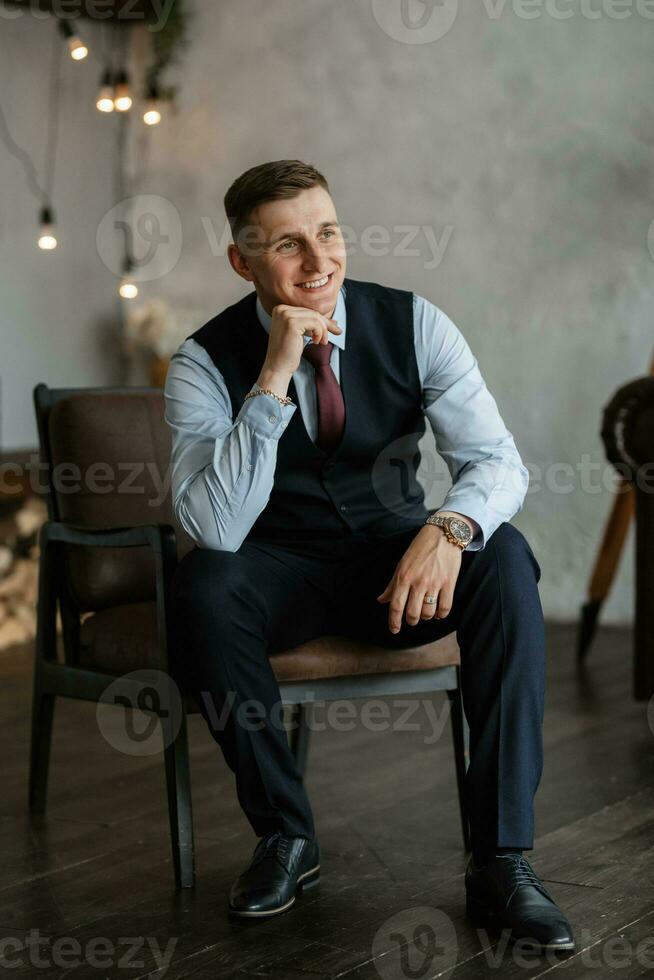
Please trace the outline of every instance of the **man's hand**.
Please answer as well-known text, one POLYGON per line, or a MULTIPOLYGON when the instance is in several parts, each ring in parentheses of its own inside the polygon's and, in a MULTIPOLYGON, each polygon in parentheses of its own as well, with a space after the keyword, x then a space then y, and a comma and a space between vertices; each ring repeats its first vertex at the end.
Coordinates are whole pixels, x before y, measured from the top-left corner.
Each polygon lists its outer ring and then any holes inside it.
POLYGON ((298 368, 304 347, 304 335, 311 336, 313 343, 327 344, 330 333, 342 333, 342 329, 333 319, 326 317, 314 310, 289 305, 279 304, 273 308, 266 357, 257 383, 263 387, 270 387, 278 393, 285 395, 292 375, 298 368))
POLYGON ((389 628, 392 633, 399 632, 406 606, 406 620, 409 625, 416 625, 420 620, 441 619, 446 617, 451 609, 454 591, 462 560, 462 550, 448 540, 441 528, 431 525, 424 525, 417 534, 398 564, 390 583, 377 599, 381 603, 389 603, 389 628), (425 595, 438 595, 436 604, 424 604, 425 595))

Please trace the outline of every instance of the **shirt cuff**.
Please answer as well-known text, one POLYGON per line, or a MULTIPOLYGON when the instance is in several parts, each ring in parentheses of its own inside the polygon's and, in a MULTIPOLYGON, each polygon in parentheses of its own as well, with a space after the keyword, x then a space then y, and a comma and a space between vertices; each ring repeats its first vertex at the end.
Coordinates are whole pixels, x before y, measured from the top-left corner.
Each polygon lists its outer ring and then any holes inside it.
POLYGON ((475 530, 473 537, 465 550, 469 551, 482 550, 495 527, 490 527, 487 512, 482 513, 478 506, 468 500, 457 501, 455 497, 451 497, 433 512, 457 513, 466 518, 472 523, 475 530))
POLYGON ((296 405, 283 405, 273 396, 266 394, 258 394, 250 398, 246 398, 236 418, 236 424, 244 422, 260 437, 268 439, 279 439, 284 432, 297 407, 296 405))

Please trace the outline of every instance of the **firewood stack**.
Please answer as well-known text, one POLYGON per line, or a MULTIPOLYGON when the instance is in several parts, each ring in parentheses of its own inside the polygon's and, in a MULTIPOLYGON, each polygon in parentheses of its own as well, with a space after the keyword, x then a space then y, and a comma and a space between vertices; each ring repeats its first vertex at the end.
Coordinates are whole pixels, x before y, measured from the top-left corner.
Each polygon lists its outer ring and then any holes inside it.
POLYGON ((38 532, 47 517, 45 504, 36 496, 29 496, 9 515, 0 519, 0 651, 16 645, 30 642, 35 638, 38 570, 38 532))

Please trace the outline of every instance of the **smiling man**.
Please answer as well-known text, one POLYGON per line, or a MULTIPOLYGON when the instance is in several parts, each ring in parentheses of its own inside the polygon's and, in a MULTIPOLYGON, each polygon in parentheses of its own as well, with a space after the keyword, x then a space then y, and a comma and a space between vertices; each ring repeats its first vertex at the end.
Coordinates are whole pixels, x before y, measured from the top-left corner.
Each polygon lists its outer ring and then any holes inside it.
POLYGON ((228 259, 236 273, 255 288, 188 338, 173 357, 166 382, 166 418, 173 431, 173 498, 176 517, 197 545, 179 564, 173 585, 174 617, 184 681, 196 695, 210 729, 235 776, 239 803, 259 839, 252 860, 230 889, 229 910, 237 916, 267 917, 290 909, 298 892, 319 882, 319 848, 310 804, 280 720, 280 694, 268 655, 324 634, 348 635, 393 648, 423 645, 456 630, 461 655, 463 700, 470 727, 471 754, 465 789, 474 850, 466 873, 467 911, 476 924, 496 924, 544 949, 573 949, 570 926, 521 852, 533 847, 533 800, 541 776, 544 679, 544 625, 538 590, 540 568, 524 536, 509 521, 523 504, 529 477, 465 339, 449 318, 427 299, 406 290, 346 278, 346 249, 326 179, 313 167, 293 159, 259 165, 240 176, 226 193, 225 206, 233 237, 228 259), (440 508, 430 515, 416 473, 427 418, 453 480, 440 508))

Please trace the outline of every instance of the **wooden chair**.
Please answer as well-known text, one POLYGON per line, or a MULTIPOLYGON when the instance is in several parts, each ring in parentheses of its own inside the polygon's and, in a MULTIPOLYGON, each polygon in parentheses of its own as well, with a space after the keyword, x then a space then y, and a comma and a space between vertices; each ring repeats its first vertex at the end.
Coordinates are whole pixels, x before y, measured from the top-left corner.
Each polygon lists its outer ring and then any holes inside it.
MULTIPOLYGON (((35 654, 29 800, 32 811, 44 811, 55 697, 78 698, 101 703, 141 706, 144 683, 156 696, 145 705, 161 722, 175 879, 178 888, 194 885, 194 850, 186 714, 200 709, 190 696, 179 693, 175 680, 169 593, 176 562, 194 545, 174 519, 169 492, 163 495, 159 485, 170 473, 170 437, 160 388, 51 389, 39 383, 34 394, 49 520, 41 529, 37 635, 35 654), (61 615, 62 639, 60 652, 56 632, 56 609, 61 615)), ((284 704, 292 706, 290 743, 301 772, 305 772, 310 728, 307 717, 311 701, 446 692, 450 702, 455 764, 464 847, 469 851, 469 831, 463 798, 468 736, 460 697, 458 648, 454 632, 439 641, 411 649, 391 650, 340 636, 325 636, 271 656, 284 704)))

